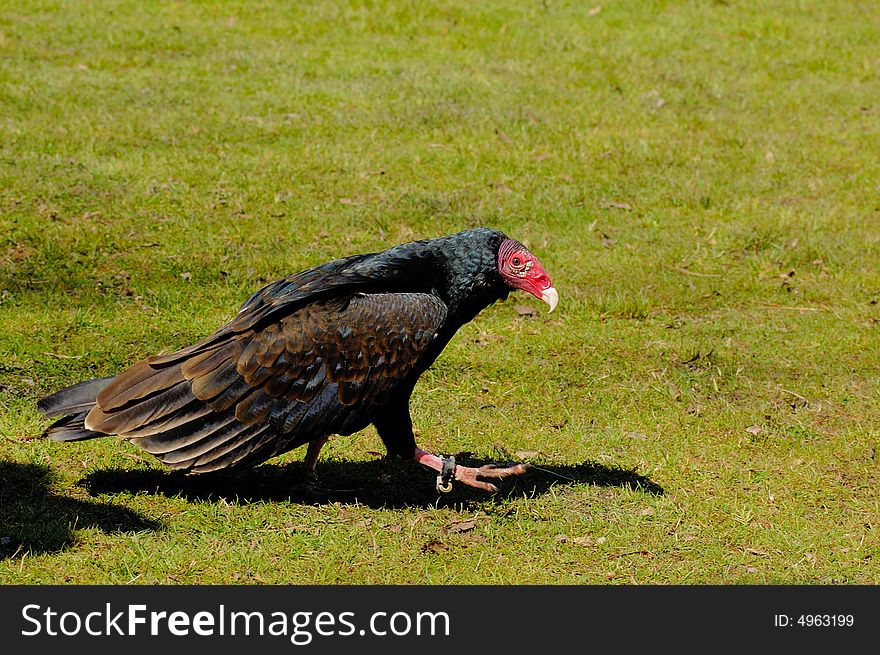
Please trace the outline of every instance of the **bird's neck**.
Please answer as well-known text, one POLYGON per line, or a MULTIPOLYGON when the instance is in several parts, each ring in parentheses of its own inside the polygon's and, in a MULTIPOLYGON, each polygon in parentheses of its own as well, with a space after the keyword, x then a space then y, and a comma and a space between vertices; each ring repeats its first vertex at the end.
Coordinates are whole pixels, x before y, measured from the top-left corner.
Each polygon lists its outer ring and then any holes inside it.
POLYGON ((506 297, 509 290, 496 272, 494 257, 489 253, 479 250, 466 250, 449 237, 415 242, 401 245, 376 255, 378 268, 398 285, 408 290, 434 293, 446 303, 452 319, 460 325, 473 319, 479 312, 495 302, 506 297))

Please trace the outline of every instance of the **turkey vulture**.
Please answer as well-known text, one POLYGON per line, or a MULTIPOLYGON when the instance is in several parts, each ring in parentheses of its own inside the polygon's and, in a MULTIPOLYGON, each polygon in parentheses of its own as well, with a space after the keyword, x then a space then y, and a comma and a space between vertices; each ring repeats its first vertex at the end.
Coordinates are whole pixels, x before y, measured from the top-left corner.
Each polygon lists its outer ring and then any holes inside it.
POLYGON ((415 384, 461 326, 514 289, 525 290, 555 308, 559 295, 536 257, 524 245, 495 230, 476 228, 448 236, 405 243, 382 252, 352 256, 330 262, 271 283, 251 296, 232 320, 204 339, 175 352, 148 357, 116 376, 82 382, 40 399, 37 406, 45 416, 61 416, 44 433, 55 441, 76 441, 114 434, 129 440, 172 468, 197 474, 257 464, 307 443, 306 476, 312 483, 319 451, 331 434, 349 435, 373 423, 389 454, 412 459, 438 472, 437 489, 448 491, 453 480, 492 492, 498 488, 481 478, 495 479, 526 472, 526 465, 468 467, 455 464, 453 458, 435 456, 416 447, 408 405, 415 384))

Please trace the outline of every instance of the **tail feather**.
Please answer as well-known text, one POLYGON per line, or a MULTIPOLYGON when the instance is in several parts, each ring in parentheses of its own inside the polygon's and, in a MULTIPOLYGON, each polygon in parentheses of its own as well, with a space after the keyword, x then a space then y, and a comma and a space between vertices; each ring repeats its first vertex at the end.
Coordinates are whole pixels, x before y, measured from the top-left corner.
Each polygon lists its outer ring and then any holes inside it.
MULTIPOLYGON (((86 381, 63 389, 38 401, 38 409, 47 417, 58 418, 44 431, 44 436, 56 441, 79 441, 115 434, 153 454, 168 467, 192 473, 207 472, 240 466, 250 461, 259 461, 284 450, 288 442, 278 442, 276 426, 270 421, 270 410, 281 404, 289 404, 287 400, 270 397, 264 402, 251 401, 247 405, 248 409, 262 412, 256 416, 248 414, 238 418, 236 404, 252 396, 263 395, 237 373, 236 363, 242 347, 237 343, 211 343, 205 342, 192 353, 186 351, 158 360, 155 365, 149 360, 137 363, 116 377, 86 381)), ((312 405, 320 404, 318 396, 311 404, 305 403, 296 417, 307 414, 312 405)))
POLYGON ((39 400, 37 404, 38 409, 45 416, 50 417, 62 414, 69 414, 91 409, 95 405, 97 394, 114 378, 106 377, 85 381, 65 388, 39 400))
POLYGON ((97 395, 107 384, 113 378, 107 377, 82 382, 63 389, 39 400, 37 404, 39 411, 48 417, 61 416, 44 431, 43 436, 56 441, 77 441, 90 439, 107 435, 101 432, 96 432, 85 428, 84 421, 87 414, 95 405, 97 395))
POLYGON ((105 433, 88 430, 84 425, 84 421, 87 411, 63 416, 48 427, 45 431, 43 436, 55 441, 78 441, 91 439, 104 436, 108 436, 105 433))

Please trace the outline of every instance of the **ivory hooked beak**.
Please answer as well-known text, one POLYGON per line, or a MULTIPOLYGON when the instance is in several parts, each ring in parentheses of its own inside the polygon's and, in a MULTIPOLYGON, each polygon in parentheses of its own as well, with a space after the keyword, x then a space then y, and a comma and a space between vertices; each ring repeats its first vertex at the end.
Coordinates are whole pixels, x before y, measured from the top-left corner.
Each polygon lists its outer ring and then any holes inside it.
POLYGON ((553 311, 556 307, 558 303, 559 297, 557 290, 551 286, 546 289, 542 292, 541 299, 544 302, 548 304, 550 308, 548 313, 553 311))

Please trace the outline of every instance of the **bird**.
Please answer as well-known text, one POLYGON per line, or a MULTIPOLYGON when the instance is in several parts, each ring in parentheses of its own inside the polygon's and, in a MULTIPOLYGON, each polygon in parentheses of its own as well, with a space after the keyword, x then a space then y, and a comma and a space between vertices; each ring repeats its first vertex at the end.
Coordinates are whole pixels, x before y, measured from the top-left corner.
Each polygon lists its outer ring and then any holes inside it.
POLYGON ((240 470, 307 444, 303 476, 312 487, 320 489, 316 469, 320 450, 332 435, 350 435, 373 424, 389 455, 414 461, 437 473, 437 491, 450 491, 453 481, 492 493, 499 489, 491 481, 525 473, 529 464, 462 466, 451 456, 433 454, 417 447, 408 403, 418 379, 431 366, 458 330, 484 309, 520 289, 556 308, 559 296, 543 266, 525 245, 498 230, 480 227, 449 235, 404 243, 382 251, 339 258, 270 283, 249 297, 230 321, 206 337, 175 352, 152 355, 114 376, 82 381, 38 400, 37 407, 48 418, 59 417, 42 433, 51 440, 65 442, 115 435, 149 452, 168 467, 192 474, 240 470))

